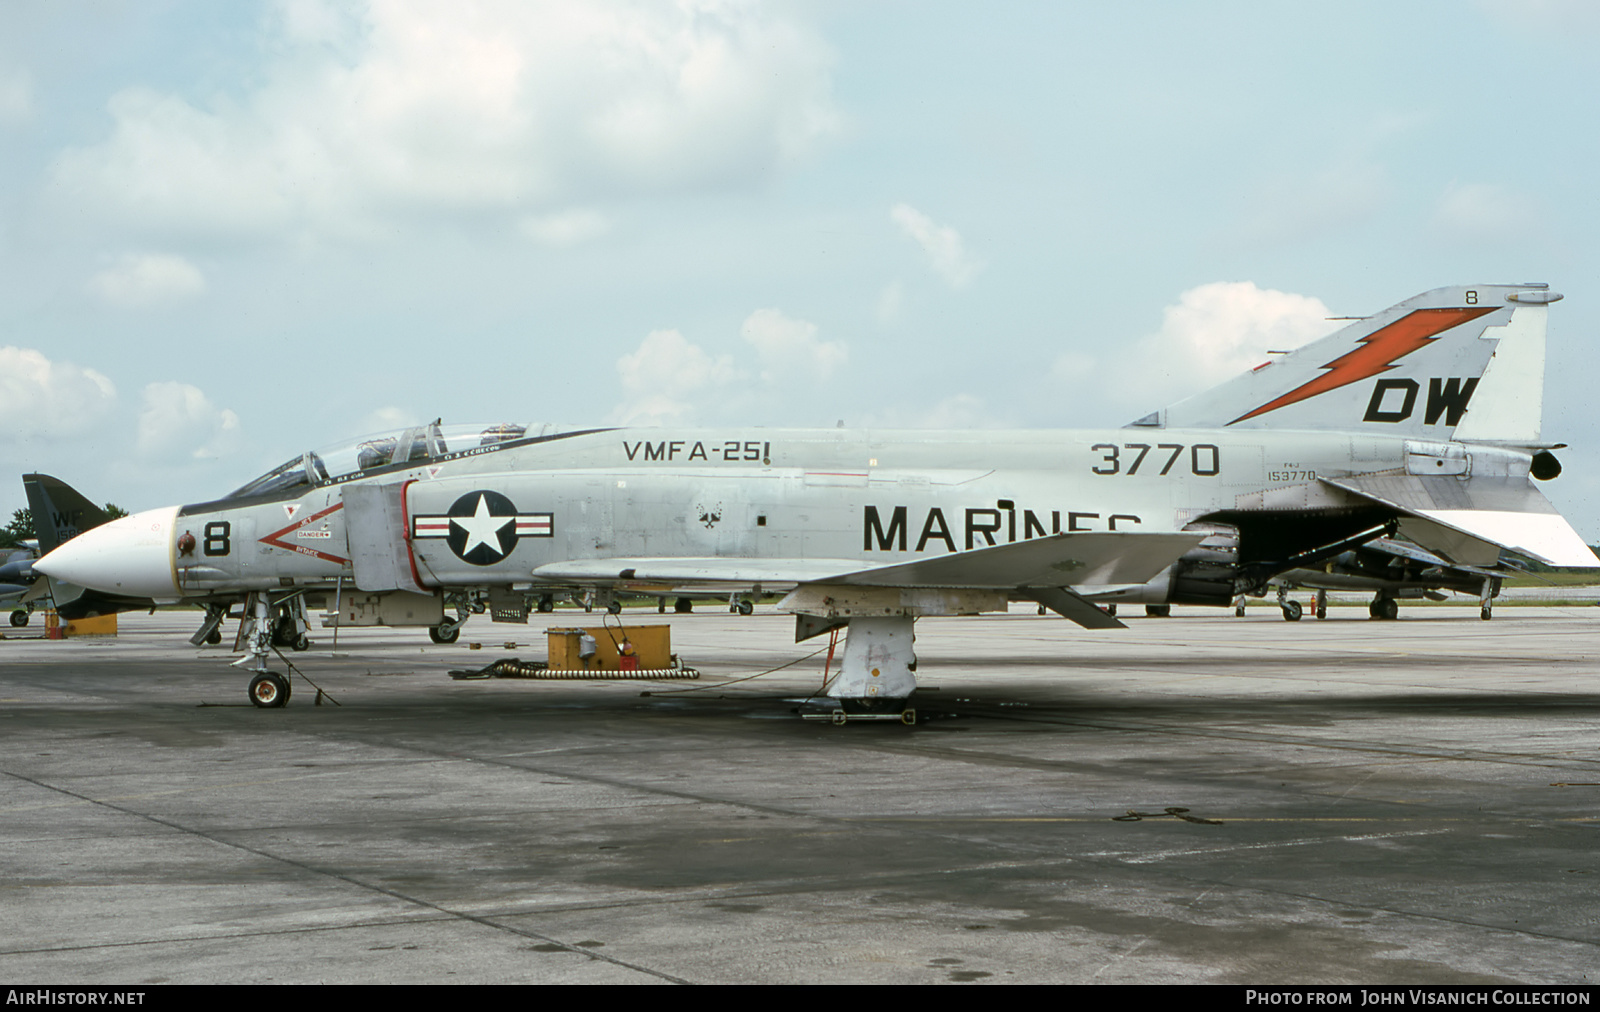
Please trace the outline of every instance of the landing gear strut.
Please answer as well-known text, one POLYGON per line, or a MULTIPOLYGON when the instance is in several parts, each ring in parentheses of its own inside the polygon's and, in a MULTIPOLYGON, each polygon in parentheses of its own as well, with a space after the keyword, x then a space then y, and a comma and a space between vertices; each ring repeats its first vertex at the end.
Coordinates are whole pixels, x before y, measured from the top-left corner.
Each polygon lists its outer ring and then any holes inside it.
POLYGON ((241 635, 246 647, 246 653, 234 666, 248 666, 255 673, 249 685, 248 696, 255 706, 263 708, 277 708, 286 705, 291 692, 289 679, 267 669, 267 659, 274 645, 286 645, 302 650, 311 645, 305 631, 309 626, 301 591, 294 591, 274 602, 268 592, 252 592, 246 600, 241 635))
POLYGON ((1301 620, 1303 609, 1299 602, 1288 597, 1288 586, 1280 585, 1277 592, 1277 600, 1285 620, 1292 622, 1301 620))

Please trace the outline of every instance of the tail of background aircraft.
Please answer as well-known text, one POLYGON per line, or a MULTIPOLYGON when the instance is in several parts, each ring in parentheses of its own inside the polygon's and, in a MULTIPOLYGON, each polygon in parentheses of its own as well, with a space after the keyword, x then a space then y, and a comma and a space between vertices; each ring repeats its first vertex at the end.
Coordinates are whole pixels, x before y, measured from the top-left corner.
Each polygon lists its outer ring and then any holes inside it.
POLYGON ((40 556, 45 555, 62 543, 109 520, 111 516, 67 484, 51 476, 42 474, 25 474, 22 479, 39 544, 40 556))
POLYGON ((1547 305, 1562 298, 1542 284, 1451 286, 1424 293, 1265 363, 1250 372, 1133 423, 1138 426, 1358 431, 1438 440, 1484 441, 1532 447, 1540 446, 1547 305))

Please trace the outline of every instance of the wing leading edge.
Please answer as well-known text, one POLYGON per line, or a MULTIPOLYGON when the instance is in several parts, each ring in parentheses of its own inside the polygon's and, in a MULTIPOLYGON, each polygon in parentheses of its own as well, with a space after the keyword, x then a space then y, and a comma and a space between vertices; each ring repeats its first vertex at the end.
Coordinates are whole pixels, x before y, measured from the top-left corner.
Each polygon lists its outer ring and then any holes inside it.
POLYGON ((1092 532, 1061 534, 927 559, 863 567, 859 560, 724 558, 621 558, 557 562, 536 568, 532 576, 546 582, 591 585, 659 584, 755 585, 775 588, 808 584, 830 584, 865 587, 980 589, 1017 589, 1035 587, 1095 586, 1143 583, 1200 542, 1204 535, 1183 533, 1092 532))

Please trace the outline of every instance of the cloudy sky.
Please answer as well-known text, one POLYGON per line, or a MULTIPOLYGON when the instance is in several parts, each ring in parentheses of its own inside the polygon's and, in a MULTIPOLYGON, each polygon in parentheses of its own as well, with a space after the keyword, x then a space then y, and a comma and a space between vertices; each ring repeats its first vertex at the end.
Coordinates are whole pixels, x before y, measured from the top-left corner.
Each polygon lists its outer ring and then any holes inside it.
POLYGON ((1600 434, 1589 399, 1600 367, 1600 110, 1600 6, 1580 0, 1286 3, 597 2, 34 2, 0 0, 0 520, 25 503, 15 474, 40 469, 132 510, 215 496, 301 450, 417 420, 1005 427, 1120 425, 1329 329, 1325 316, 1367 314, 1440 284, 1545 280, 1568 297, 1552 311, 1546 436, 1568 442, 1566 475, 1545 488, 1590 542, 1600 541, 1600 434))

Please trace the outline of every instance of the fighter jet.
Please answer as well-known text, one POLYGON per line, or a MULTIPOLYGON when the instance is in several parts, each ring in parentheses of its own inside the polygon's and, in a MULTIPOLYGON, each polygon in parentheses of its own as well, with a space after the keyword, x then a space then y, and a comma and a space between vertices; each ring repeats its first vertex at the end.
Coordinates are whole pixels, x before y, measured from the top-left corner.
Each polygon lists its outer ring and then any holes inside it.
POLYGON ((1560 297, 1542 284, 1449 286, 1414 297, 1120 429, 1011 432, 425 425, 299 455, 217 500, 145 511, 84 533, 38 561, 34 569, 107 597, 207 603, 212 630, 230 603, 244 604, 240 636, 257 706, 283 705, 290 683, 268 666, 274 629, 306 633, 308 605, 336 610, 338 622, 426 625, 448 640, 475 611, 518 623, 562 594, 588 594, 614 608, 617 595, 785 592, 779 610, 796 614, 796 640, 845 628, 843 669, 827 688, 829 706, 842 715, 898 715, 915 689, 914 622, 921 617, 1005 611, 1011 598, 1033 600, 1091 629, 1122 626, 1090 597, 1223 605, 1289 571, 1308 568, 1396 532, 1454 565, 1491 566, 1505 547, 1556 566, 1600 566, 1600 561, 1532 483, 1560 470, 1541 429, 1546 312, 1560 297), (1237 538, 1232 553, 1201 544, 1220 524, 1237 538))
POLYGON ((33 548, 25 547, 13 549, 0 549, 0 602, 11 601, 18 605, 11 612, 9 620, 12 627, 21 627, 29 624, 32 607, 31 601, 25 600, 36 578, 32 570, 32 564, 38 555, 33 548))

